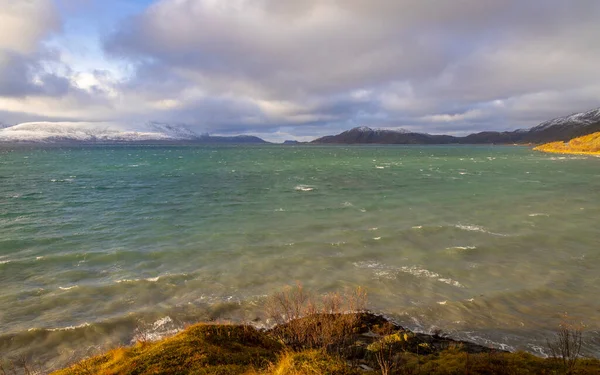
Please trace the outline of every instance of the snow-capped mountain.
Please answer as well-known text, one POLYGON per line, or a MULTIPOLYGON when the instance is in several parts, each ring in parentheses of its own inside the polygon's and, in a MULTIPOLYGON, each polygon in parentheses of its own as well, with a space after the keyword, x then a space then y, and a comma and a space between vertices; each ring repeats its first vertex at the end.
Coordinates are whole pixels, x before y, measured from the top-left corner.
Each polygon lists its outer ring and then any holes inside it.
POLYGON ((168 135, 174 139, 183 140, 197 140, 200 136, 196 133, 191 130, 184 125, 176 124, 178 125, 173 124, 154 122, 149 122, 148 124, 149 128, 161 134, 168 135))
POLYGON ((207 143, 266 143, 262 139, 252 136, 232 136, 228 137, 212 136, 207 134, 199 135, 184 125, 155 122, 139 123, 92 122, 29 122, 3 128, 0 127, 0 142, 17 143, 121 143, 158 142, 184 142, 207 143))
POLYGON ((556 141, 566 141, 570 139, 600 131, 600 108, 546 121, 530 129, 521 129, 503 132, 487 131, 476 133, 463 137, 458 137, 443 135, 434 135, 423 133, 415 133, 386 130, 376 130, 366 127, 358 127, 341 133, 337 135, 322 137, 313 141, 313 143, 340 143, 344 144, 365 143, 394 144, 509 144, 518 143, 522 144, 535 143, 544 143, 556 141))
POLYGON ((145 141, 184 140, 190 139, 191 131, 184 131, 175 126, 169 127, 161 127, 151 123, 135 126, 106 122, 97 123, 93 122, 31 122, 8 127, 0 130, 0 141, 9 142, 127 142, 145 141))
POLYGON ((544 130, 554 126, 584 127, 595 123, 600 122, 600 107, 586 112, 572 114, 568 116, 556 118, 548 121, 546 121, 531 129, 532 132, 544 130))

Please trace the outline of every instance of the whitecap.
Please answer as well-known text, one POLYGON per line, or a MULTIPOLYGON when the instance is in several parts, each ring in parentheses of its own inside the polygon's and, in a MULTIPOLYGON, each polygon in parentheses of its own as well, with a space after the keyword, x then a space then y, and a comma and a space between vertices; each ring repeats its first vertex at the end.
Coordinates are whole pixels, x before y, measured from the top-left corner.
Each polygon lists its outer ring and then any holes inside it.
POLYGON ((11 263, 11 260, 0 260, 0 265, 2 264, 6 264, 11 263))
POLYGON ((460 288, 464 288, 464 286, 458 282, 449 278, 438 278, 438 281, 460 288))
POLYGON ((505 237, 509 235, 498 233, 492 232, 480 226, 474 225, 466 225, 458 224, 453 226, 457 228, 466 231, 472 231, 484 233, 496 236, 500 236, 505 237))
POLYGON ((78 285, 72 285, 74 286, 66 287, 59 287, 59 289, 65 291, 73 289, 78 287, 78 285))
POLYGON ((531 217, 535 217, 542 216, 547 217, 551 216, 549 214, 541 213, 532 213, 527 216, 531 217))
POLYGON ((399 272, 406 273, 419 278, 431 278, 443 283, 460 288, 464 288, 464 286, 459 282, 450 278, 444 277, 437 273, 418 266, 405 266, 397 267, 389 266, 373 261, 363 261, 359 262, 354 262, 355 267, 362 268, 373 269, 375 276, 380 277, 389 273, 397 273, 399 272))
POLYGON ((445 249, 447 250, 472 250, 476 249, 476 246, 453 246, 455 247, 449 247, 445 249))
POLYGON ((119 279, 121 280, 116 280, 115 283, 128 283, 137 282, 141 280, 139 279, 119 279))
POLYGON ((51 328, 46 330, 52 332, 59 331, 64 331, 73 330, 81 328, 89 327, 90 325, 89 323, 85 322, 85 323, 75 326, 70 326, 59 328, 51 328))
POLYGON ((440 301, 436 303, 440 305, 445 305, 447 304, 447 300, 443 300, 445 301, 440 301))
POLYGON ((148 278, 147 278, 144 280, 151 282, 157 282, 159 280, 160 276, 156 276, 158 277, 148 278))
POLYGON ((383 237, 375 237, 372 239, 377 241, 381 239, 383 237))
POLYGON ((412 229, 421 229, 424 227, 420 225, 418 226, 413 226, 412 229))
POLYGON ((174 321, 172 320, 173 319, 168 316, 167 316, 163 318, 158 320, 153 323, 153 328, 156 329, 160 328, 165 325, 174 321))
POLYGON ((378 169, 385 169, 385 167, 383 166, 375 166, 377 170, 378 169))
POLYGON ((542 357, 544 358, 548 358, 548 354, 545 352, 545 348, 542 347, 537 345, 531 344, 527 345, 531 348, 532 352, 537 353, 542 357))
POLYGON ((396 279, 396 274, 393 272, 392 272, 385 270, 379 270, 381 271, 376 271, 374 272, 375 276, 379 278, 392 279, 396 279))
POLYGON ((295 190, 298 191, 307 192, 312 191, 316 188, 306 185, 299 185, 295 187, 295 190))

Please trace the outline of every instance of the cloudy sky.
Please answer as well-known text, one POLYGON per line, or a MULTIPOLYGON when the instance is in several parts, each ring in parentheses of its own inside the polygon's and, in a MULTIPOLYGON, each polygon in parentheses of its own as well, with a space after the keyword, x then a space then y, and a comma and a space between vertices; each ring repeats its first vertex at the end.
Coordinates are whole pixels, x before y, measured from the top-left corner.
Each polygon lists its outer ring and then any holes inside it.
POLYGON ((592 0, 137 0, 0 0, 0 123, 11 124, 33 121, 134 122, 155 121, 184 124, 195 130, 215 134, 254 134, 273 141, 293 138, 305 140, 359 126, 397 128, 434 133, 462 134, 483 130, 508 130, 530 127, 550 118, 600 107, 600 1, 592 0))

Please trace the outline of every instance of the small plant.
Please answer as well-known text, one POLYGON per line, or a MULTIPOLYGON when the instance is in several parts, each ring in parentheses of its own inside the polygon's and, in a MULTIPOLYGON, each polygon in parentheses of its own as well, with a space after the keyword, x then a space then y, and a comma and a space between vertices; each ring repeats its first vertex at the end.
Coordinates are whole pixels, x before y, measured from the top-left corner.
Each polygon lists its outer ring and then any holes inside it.
POLYGON ((384 336, 367 347, 367 350, 373 353, 381 371, 382 375, 387 375, 395 371, 399 364, 399 357, 397 354, 398 351, 404 352, 405 347, 407 343, 413 336, 406 332, 398 332, 384 336))
POLYGON ((553 358, 562 362, 563 368, 567 374, 572 374, 579 358, 582 345, 582 336, 584 325, 581 323, 574 324, 567 314, 565 313, 559 326, 559 328, 553 340, 547 340, 547 346, 553 358))

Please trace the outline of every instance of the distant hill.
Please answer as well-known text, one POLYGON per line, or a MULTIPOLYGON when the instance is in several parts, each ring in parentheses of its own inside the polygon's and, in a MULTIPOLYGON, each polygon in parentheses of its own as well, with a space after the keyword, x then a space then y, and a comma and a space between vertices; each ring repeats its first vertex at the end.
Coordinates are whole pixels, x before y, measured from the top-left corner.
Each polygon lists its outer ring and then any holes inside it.
POLYGON ((600 155, 600 131, 595 133, 589 134, 584 136, 575 138, 567 142, 558 141, 545 144, 538 146, 534 150, 546 152, 557 153, 582 154, 595 154, 600 155))
POLYGON ((372 129, 367 127, 357 127, 334 136, 326 136, 313 141, 310 143, 331 143, 354 144, 438 144, 455 143, 455 137, 440 135, 432 135, 421 133, 408 132, 403 130, 399 131, 391 130, 372 129))
POLYGON ((153 122, 134 124, 81 122, 33 122, 0 128, 0 142, 7 143, 80 144, 166 143, 268 143, 259 137, 245 135, 235 136, 212 136, 208 134, 199 135, 184 125, 153 122))
POLYGON ((358 127, 341 133, 337 135, 321 137, 310 143, 371 144, 511 144, 518 143, 523 144, 532 143, 536 144, 557 141, 565 141, 580 136, 600 131, 600 108, 582 113, 578 113, 544 122, 528 130, 519 130, 508 132, 499 132, 489 131, 472 134, 464 137, 457 137, 445 135, 434 135, 423 133, 408 132, 404 130, 398 131, 373 129, 366 127, 358 127))
POLYGON ((257 144, 261 143, 265 144, 270 143, 258 137, 254 136, 245 135, 229 136, 217 136, 203 135, 193 141, 200 143, 229 143, 242 144, 255 143, 257 144))

